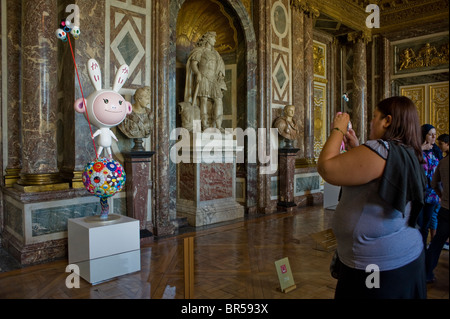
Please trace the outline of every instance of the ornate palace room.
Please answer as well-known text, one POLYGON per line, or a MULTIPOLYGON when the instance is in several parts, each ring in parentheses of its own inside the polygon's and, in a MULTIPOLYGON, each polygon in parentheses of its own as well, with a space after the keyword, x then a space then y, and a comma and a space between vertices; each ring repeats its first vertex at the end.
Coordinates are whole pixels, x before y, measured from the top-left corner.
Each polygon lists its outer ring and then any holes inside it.
MULTIPOLYGON (((0 26, 1 61, 0 164, 0 299, 334 299, 337 280, 329 270, 339 241, 333 229, 333 218, 339 207, 341 184, 326 182, 319 169, 319 158, 328 138, 344 132, 333 124, 339 112, 349 115, 351 127, 360 145, 369 140, 380 101, 396 96, 405 96, 415 104, 420 126, 430 124, 436 138, 449 132, 449 0, 25 0, 2 0, 0 26)), ((435 278, 426 284, 426 299, 449 299, 449 255, 443 248, 434 271, 435 278)))

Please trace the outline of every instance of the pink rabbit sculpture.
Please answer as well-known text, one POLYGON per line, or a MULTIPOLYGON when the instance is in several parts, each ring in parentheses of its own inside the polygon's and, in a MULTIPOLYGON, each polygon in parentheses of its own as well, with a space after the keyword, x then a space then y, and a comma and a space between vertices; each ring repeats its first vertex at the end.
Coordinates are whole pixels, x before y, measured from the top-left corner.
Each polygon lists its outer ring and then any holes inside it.
POLYGON ((118 93, 127 79, 129 71, 128 65, 124 64, 117 71, 112 90, 108 89, 102 89, 102 80, 100 67, 98 63, 95 59, 88 60, 88 71, 90 79, 95 89, 86 99, 84 104, 82 98, 76 100, 74 106, 76 112, 80 113, 84 113, 87 120, 99 129, 91 136, 94 138, 98 136, 97 141, 98 148, 97 151, 97 157, 99 157, 105 148, 110 158, 112 158, 111 146, 113 137, 117 142, 118 140, 110 128, 118 125, 124 120, 127 115, 132 113, 132 104, 126 101, 122 95, 118 93))

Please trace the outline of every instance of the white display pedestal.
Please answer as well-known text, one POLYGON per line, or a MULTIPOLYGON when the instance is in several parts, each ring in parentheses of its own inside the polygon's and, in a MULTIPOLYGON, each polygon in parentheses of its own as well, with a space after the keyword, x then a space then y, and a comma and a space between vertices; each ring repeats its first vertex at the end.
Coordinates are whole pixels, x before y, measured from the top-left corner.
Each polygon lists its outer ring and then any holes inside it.
POLYGON ((69 264, 76 264, 80 270, 80 276, 91 284, 95 284, 116 277, 138 271, 140 271, 140 242, 139 221, 135 219, 125 216, 110 214, 110 220, 106 221, 100 221, 94 217, 86 217, 68 220, 68 236, 69 264))
POLYGON ((337 205, 339 201, 339 194, 341 187, 339 186, 332 185, 328 183, 324 182, 324 186, 323 207, 326 209, 335 210, 337 205))

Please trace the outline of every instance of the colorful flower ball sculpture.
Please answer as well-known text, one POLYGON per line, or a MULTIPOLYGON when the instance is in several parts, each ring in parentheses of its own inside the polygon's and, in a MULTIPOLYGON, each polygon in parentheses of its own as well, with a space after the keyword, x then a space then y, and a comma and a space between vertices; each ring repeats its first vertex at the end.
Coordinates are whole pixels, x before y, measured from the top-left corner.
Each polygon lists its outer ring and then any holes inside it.
POLYGON ((120 163, 112 159, 102 158, 98 158, 98 159, 86 165, 82 177, 85 188, 92 194, 101 199, 102 211, 101 218, 107 218, 108 212, 107 198, 114 196, 117 192, 121 191, 125 184, 126 178, 126 174, 120 163))
POLYGON ((124 170, 120 163, 112 159, 102 158, 98 158, 98 159, 86 165, 83 175, 83 184, 90 193, 98 197, 110 197, 114 195, 124 187, 126 179, 126 175, 124 170))

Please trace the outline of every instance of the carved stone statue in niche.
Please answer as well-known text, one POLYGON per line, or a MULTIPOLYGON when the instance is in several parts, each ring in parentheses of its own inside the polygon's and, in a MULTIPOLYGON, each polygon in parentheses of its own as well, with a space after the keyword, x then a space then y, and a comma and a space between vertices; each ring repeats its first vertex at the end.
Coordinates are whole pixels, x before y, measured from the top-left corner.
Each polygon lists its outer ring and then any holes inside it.
POLYGON ((288 148, 292 148, 293 141, 298 137, 299 131, 298 126, 293 117, 295 113, 295 105, 287 105, 284 109, 284 115, 279 117, 275 119, 273 127, 278 129, 278 133, 283 137, 286 144, 285 147, 288 148))
POLYGON ((129 138, 134 139, 135 145, 132 151, 143 151, 145 150, 142 145, 142 139, 150 136, 151 132, 153 128, 153 114, 149 107, 151 95, 150 87, 143 87, 136 90, 134 97, 135 102, 133 105, 133 112, 117 127, 129 138))
POLYGON ((183 125, 187 130, 192 129, 192 120, 197 120, 197 105, 199 106, 202 129, 212 128, 216 128, 223 132, 222 124, 223 116, 223 94, 222 90, 227 90, 225 79, 225 65, 223 59, 214 48, 216 41, 216 33, 211 31, 204 34, 190 54, 186 66, 186 81, 184 102, 180 103, 181 107, 181 114, 183 125))

